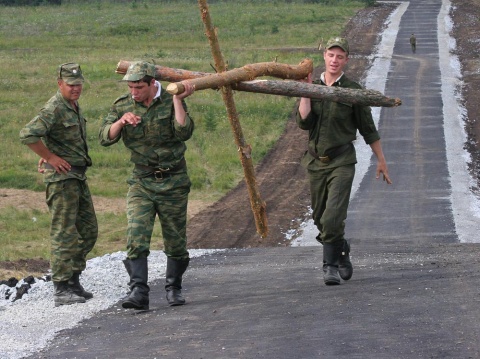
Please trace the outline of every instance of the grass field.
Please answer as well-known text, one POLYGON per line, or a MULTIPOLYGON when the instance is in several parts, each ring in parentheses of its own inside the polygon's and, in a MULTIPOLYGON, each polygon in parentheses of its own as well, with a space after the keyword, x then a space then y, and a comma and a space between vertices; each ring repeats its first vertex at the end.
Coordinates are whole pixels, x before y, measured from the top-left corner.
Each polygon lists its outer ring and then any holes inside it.
MULTIPOLYGON (((93 194, 108 197, 123 197, 126 193, 125 181, 132 167, 128 154, 122 144, 107 148, 100 147, 97 138, 98 127, 113 101, 128 90, 114 71, 119 60, 150 60, 165 66, 198 71, 212 72, 212 58, 196 1, 173 1, 113 2, 93 2, 69 1, 60 6, 18 7, 0 7, 0 130, 3 137, 0 143, 0 188, 14 188, 44 191, 41 175, 36 172, 37 156, 19 142, 18 134, 21 128, 34 117, 43 104, 56 92, 56 67, 63 62, 79 62, 87 79, 80 102, 88 121, 88 136, 90 152, 94 165, 89 171, 89 184, 93 194)), ((337 5, 285 1, 212 1, 209 13, 217 29, 221 48, 230 69, 250 63, 272 61, 295 64, 308 57, 317 65, 321 65, 321 54, 315 51, 321 38, 341 34, 344 25, 365 3, 339 0, 329 2, 337 5)), ((243 175, 221 94, 212 90, 204 90, 187 99, 190 112, 196 123, 196 130, 192 139, 187 142, 187 160, 192 181, 192 199, 216 200, 237 184, 243 175)), ((234 97, 246 141, 252 146, 254 163, 258 162, 268 151, 282 132, 295 103, 294 98, 237 92, 234 97)), ((49 256, 49 215, 44 213, 25 213, 14 208, 0 210, 0 261, 49 256)), ((124 248, 125 217, 108 214, 99 214, 100 230, 99 244, 92 255, 96 256, 124 248)))

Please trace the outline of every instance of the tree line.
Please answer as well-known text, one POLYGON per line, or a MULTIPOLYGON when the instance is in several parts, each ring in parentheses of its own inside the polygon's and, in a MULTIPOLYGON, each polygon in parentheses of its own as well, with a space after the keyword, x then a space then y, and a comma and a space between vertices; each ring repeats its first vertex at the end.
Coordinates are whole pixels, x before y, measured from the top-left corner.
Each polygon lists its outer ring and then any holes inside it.
MULTIPOLYGON (((0 0, 0 6, 31 6, 54 5, 62 5, 62 0, 0 0)), ((333 5, 340 4, 351 0, 303 0, 304 3, 315 3, 327 5, 333 5)), ((149 2, 158 3, 168 3, 178 1, 176 0, 118 0, 114 2, 135 3, 145 3, 149 2)), ((96 3, 109 2, 109 0, 75 0, 74 3, 96 3)), ((373 6, 376 1, 374 0, 357 0, 366 3, 367 6, 373 6)), ((223 2, 227 2, 231 0, 211 0, 210 3, 223 2)), ((64 4, 72 3, 72 0, 63 0, 64 4)), ((294 0, 283 0, 288 3, 294 0)), ((190 0, 195 4, 198 0, 190 0)))

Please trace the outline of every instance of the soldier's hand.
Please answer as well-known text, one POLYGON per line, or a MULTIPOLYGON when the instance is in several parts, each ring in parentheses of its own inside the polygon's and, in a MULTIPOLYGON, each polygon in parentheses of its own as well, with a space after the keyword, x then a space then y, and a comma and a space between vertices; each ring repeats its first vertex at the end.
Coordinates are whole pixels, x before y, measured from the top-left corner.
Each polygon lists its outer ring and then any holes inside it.
POLYGON ((44 158, 40 158, 38 162, 37 171, 42 174, 45 172, 45 168, 44 168, 43 164, 47 162, 46 161, 44 158))
POLYGON ((60 157, 54 155, 44 161, 54 168, 57 173, 62 174, 67 174, 71 169, 71 165, 65 160, 60 157))
POLYGON ((141 117, 132 113, 133 112, 127 112, 120 118, 120 122, 121 122, 123 126, 130 125, 134 127, 136 127, 141 121, 141 117))
POLYGON ((313 80, 313 76, 312 73, 309 73, 306 78, 299 80, 299 82, 307 83, 312 84, 313 80))
POLYGON ((376 180, 380 178, 380 174, 382 174, 383 178, 383 182, 384 180, 387 184, 391 184, 393 183, 389 176, 388 171, 386 167, 384 168, 380 166, 377 166, 376 176, 376 180))
POLYGON ((184 85, 184 91, 180 94, 173 95, 177 98, 181 100, 191 95, 195 90, 195 85, 190 82, 191 81, 185 80, 180 82, 184 85))

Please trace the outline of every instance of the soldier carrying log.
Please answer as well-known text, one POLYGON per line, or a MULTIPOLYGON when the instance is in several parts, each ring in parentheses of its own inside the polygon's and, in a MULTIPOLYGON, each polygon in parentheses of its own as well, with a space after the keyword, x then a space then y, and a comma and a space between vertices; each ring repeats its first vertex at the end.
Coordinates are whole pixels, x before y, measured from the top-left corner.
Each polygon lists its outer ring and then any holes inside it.
MULTIPOLYGON (((326 285, 338 285, 342 280, 348 280, 352 277, 353 269, 349 255, 350 247, 344 236, 345 221, 355 172, 356 152, 352 142, 356 139, 357 129, 377 158, 376 179, 382 175, 387 185, 392 183, 389 175, 378 132, 371 116, 371 109, 367 106, 301 97, 296 117, 299 128, 309 131, 308 149, 302 159, 302 165, 307 168, 310 186, 314 222, 320 233, 316 238, 323 246, 323 261, 324 281, 326 285)), ((326 86, 360 89, 360 85, 347 78, 343 70, 349 59, 349 45, 346 39, 337 37, 329 40, 324 50, 325 70, 318 79, 312 81, 312 74, 308 75, 306 82, 320 84, 326 86)))

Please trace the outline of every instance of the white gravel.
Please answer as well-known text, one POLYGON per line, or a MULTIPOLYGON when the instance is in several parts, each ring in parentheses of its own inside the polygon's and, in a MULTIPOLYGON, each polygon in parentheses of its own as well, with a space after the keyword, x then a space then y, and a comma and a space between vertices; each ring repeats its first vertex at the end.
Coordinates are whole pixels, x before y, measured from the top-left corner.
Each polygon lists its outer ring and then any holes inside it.
MULTIPOLYGON (((126 252, 118 252, 100 257, 94 258, 88 261, 86 270, 82 273, 81 282, 85 289, 94 293, 94 298, 85 303, 66 306, 55 307, 53 300, 53 283, 38 280, 23 298, 13 302, 15 292, 9 300, 5 300, 5 291, 10 288, 5 285, 0 285, 0 359, 16 359, 31 355, 47 345, 57 332, 73 327, 83 320, 91 317, 97 312, 110 307, 124 297, 128 289, 127 284, 129 278, 122 262, 126 257, 126 252)), ((149 257, 149 282, 165 277, 166 257, 162 251, 152 251, 149 257)), ((191 258, 214 253, 220 250, 189 250, 191 258)), ((17 288, 23 283, 19 282, 17 288)))

